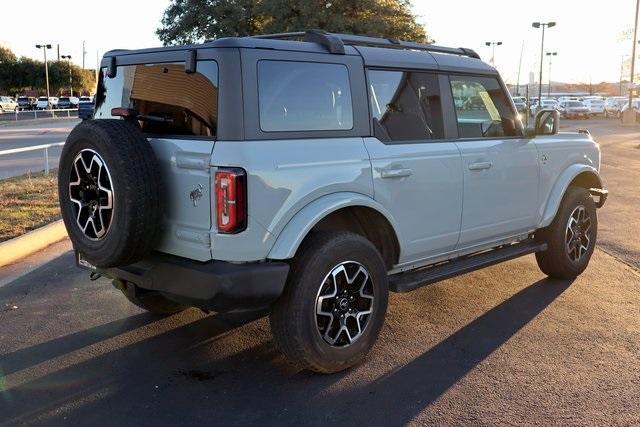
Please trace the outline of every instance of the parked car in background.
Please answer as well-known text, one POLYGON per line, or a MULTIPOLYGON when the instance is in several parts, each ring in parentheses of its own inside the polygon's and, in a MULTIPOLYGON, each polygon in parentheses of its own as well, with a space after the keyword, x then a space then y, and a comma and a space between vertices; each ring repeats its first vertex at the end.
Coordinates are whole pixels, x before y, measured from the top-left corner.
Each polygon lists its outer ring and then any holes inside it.
POLYGON ((20 111, 33 110, 35 107, 37 100, 35 97, 19 96, 17 99, 17 103, 20 111))
POLYGON ((78 108, 79 100, 77 97, 60 97, 58 100, 56 108, 61 109, 71 109, 78 108))
POLYGON ((604 109, 604 102, 602 99, 596 98, 591 98, 583 101, 584 105, 588 108, 589 108, 591 116, 598 115, 604 115, 605 110, 604 109))
MULTIPOLYGON (((635 110, 636 114, 636 122, 640 122, 640 98, 634 98, 632 104, 632 108, 635 110)), ((621 107, 620 112, 618 114, 618 118, 621 118, 625 112, 629 109, 629 103, 628 101, 621 107)))
POLYGON ((57 108, 58 101, 58 97, 51 97, 47 98, 46 96, 42 96, 37 99, 36 108, 38 110, 52 109, 57 108))
POLYGON ((610 97, 605 100, 604 109, 604 113, 605 117, 619 117, 620 112, 623 106, 629 102, 627 97, 618 96, 616 97, 610 97))
MULTIPOLYGON (((556 100, 548 98, 549 99, 543 99, 542 102, 542 109, 558 109, 558 103, 556 100)), ((537 103, 532 105, 530 111, 532 115, 536 115, 540 108, 538 104, 537 103)))
POLYGON ((590 117, 590 111, 588 107, 581 101, 570 100, 566 100, 560 102, 558 106, 560 113, 563 118, 584 118, 586 119, 590 117))
POLYGON ((83 96, 79 98, 78 111, 78 117, 84 120, 93 118, 94 108, 94 98, 91 96, 83 96))
POLYGON ((525 113, 527 107, 524 98, 513 98, 513 101, 518 113, 525 113))
POLYGON ((17 102, 11 97, 7 96, 0 96, 0 112, 9 111, 18 111, 19 109, 17 102))

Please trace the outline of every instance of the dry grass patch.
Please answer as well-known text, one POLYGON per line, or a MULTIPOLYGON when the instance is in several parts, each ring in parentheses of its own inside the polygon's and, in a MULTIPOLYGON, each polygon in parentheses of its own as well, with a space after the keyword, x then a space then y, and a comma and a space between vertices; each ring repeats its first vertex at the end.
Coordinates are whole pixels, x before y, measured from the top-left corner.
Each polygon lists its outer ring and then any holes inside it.
POLYGON ((7 179, 0 180, 0 242, 13 238, 54 221, 60 218, 57 185, 57 171, 52 170, 49 176, 45 176, 43 172, 29 174, 7 179))

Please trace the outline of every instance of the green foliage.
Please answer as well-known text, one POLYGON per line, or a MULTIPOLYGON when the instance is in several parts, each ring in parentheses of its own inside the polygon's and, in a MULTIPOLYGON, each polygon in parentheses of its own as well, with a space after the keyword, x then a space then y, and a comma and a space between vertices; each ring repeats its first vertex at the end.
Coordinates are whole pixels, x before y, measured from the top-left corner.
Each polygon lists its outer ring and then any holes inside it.
POLYGON ((162 26, 156 32, 159 37, 165 44, 184 44, 211 38, 219 38, 229 36, 244 36, 257 33, 260 27, 256 10, 257 0, 173 0, 165 12, 161 22, 162 26))
MULTIPOLYGON (((17 58, 12 51, 6 48, 0 48, 0 95, 18 95, 30 90, 35 90, 42 94, 46 94, 45 63, 25 57, 17 58)), ((50 92, 52 96, 69 92, 69 64, 65 61, 49 61, 49 74, 50 92)), ((95 70, 85 70, 71 63, 71 71, 74 93, 95 93, 95 70)))
POLYGON ((383 37, 390 37, 423 42, 427 39, 424 28, 416 22, 409 0, 172 0, 164 15, 161 26, 156 32, 164 44, 176 44, 197 42, 205 39, 279 32, 298 31, 311 28, 317 28, 329 31, 383 37))

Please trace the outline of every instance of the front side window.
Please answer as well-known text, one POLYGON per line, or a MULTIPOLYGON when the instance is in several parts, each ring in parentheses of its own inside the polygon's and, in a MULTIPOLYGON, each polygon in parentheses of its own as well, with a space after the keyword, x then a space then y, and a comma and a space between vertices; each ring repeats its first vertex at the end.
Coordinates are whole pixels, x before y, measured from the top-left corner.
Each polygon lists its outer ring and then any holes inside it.
POLYGON ((520 126, 504 92, 498 81, 494 78, 450 76, 451 89, 455 102, 455 108, 457 116, 459 138, 483 138, 517 136, 521 135, 520 126))
POLYGON ((368 74, 369 80, 369 98, 375 136, 382 141, 413 141, 440 139, 444 139, 444 130, 438 80, 437 75, 428 73, 400 71, 370 70, 368 74))
POLYGON ((353 128, 353 113, 348 71, 347 66, 340 64, 262 60, 257 63, 260 128, 264 131, 310 131, 349 130, 353 128))
POLYGON ((185 73, 184 63, 162 63, 119 66, 115 78, 106 78, 106 70, 101 70, 96 98, 96 109, 95 118, 111 118, 111 109, 117 107, 129 108, 135 112, 143 132, 156 135, 179 135, 216 137, 218 116, 218 69, 216 61, 198 61, 195 73, 185 73))

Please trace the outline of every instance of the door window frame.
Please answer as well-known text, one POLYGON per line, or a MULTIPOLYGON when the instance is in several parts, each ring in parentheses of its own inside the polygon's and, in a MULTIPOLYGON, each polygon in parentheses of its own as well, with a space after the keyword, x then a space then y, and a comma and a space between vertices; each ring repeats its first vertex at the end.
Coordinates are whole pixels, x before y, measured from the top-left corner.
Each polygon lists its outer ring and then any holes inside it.
POLYGON ((370 130, 370 136, 376 138, 382 143, 386 145, 421 144, 430 144, 448 142, 454 141, 457 137, 457 124, 450 121, 450 111, 448 111, 448 105, 451 94, 451 89, 444 90, 448 84, 448 78, 447 74, 430 69, 413 68, 405 67, 391 67, 372 66, 365 67, 366 89, 366 104, 368 112, 368 119, 370 130), (440 93, 441 110, 443 123, 443 128, 444 138, 440 139, 426 139, 396 140, 384 141, 377 138, 374 131, 373 120, 373 116, 370 103, 370 86, 369 71, 377 71, 408 72, 430 74, 436 77, 438 82, 438 89, 440 93), (455 124, 455 129, 451 124, 455 124), (444 79, 447 79, 445 83, 444 79))
POLYGON ((443 74, 446 78, 446 84, 449 97, 446 117, 450 117, 455 125, 455 136, 454 141, 459 142, 485 140, 517 140, 526 139, 524 128, 520 120, 515 120, 516 129, 520 131, 520 135, 491 137, 460 137, 457 118, 457 112, 454 101, 453 93, 453 89, 451 85, 451 76, 463 78, 468 77, 477 78, 494 79, 498 84, 504 94, 506 94, 508 107, 511 111, 515 118, 519 115, 510 97, 508 90, 504 82, 499 76, 474 73, 458 73, 448 72, 443 74))

